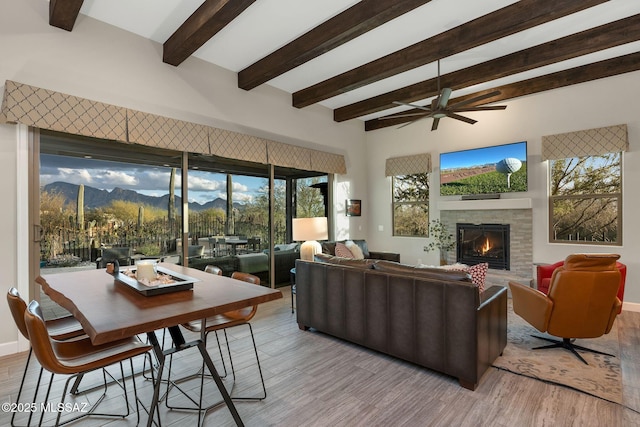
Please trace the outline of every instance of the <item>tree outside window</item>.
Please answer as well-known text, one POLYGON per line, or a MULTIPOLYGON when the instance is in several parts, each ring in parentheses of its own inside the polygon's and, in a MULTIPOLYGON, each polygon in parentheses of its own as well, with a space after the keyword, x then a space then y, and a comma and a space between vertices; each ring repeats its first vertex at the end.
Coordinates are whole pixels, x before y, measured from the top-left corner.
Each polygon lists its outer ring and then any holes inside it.
POLYGON ((550 243, 568 243, 622 245, 622 233, 621 209, 622 203, 622 153, 611 153, 602 155, 550 160, 550 243))
POLYGON ((412 236, 427 237, 429 225, 429 173, 392 176, 393 229, 393 236, 412 236))

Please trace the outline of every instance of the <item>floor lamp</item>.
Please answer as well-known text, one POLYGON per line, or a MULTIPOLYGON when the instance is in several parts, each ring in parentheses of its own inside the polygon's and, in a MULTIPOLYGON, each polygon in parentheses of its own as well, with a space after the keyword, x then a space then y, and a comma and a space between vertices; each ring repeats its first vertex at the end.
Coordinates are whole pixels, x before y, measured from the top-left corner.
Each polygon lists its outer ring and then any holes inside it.
POLYGON ((328 240, 328 226, 326 217, 313 217, 311 218, 294 218, 292 225, 292 235, 294 241, 304 241, 300 247, 300 259, 310 261, 314 261, 314 257, 316 253, 321 253, 322 249, 320 244, 317 240, 328 240))

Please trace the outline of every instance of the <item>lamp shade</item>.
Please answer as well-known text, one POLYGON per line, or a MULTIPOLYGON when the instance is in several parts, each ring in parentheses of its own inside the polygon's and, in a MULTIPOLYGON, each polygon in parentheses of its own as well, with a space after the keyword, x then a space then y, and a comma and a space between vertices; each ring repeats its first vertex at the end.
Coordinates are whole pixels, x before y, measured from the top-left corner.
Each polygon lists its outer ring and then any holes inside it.
POLYGON ((328 240, 328 232, 327 217, 313 217, 311 218, 294 218, 292 225, 292 237, 294 241, 324 240, 328 240))
POLYGON ((314 217, 310 218, 294 218, 292 225, 293 241, 304 241, 300 248, 300 257, 302 260, 313 261, 316 253, 320 253, 322 251, 321 246, 316 240, 324 240, 328 239, 328 232, 327 217, 314 217))

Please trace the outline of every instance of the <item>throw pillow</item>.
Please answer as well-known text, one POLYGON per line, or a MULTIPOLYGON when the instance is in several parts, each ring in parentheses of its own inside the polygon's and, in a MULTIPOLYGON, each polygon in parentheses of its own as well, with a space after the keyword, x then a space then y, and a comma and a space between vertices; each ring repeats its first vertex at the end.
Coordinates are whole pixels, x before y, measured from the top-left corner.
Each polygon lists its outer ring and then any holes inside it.
POLYGON ((478 287, 481 294, 485 288, 485 283, 488 267, 488 263, 483 263, 477 264, 473 266, 469 266, 465 264, 455 263, 457 264, 441 266, 441 268, 449 270, 458 271, 463 271, 468 273, 471 277, 472 283, 478 287))
POLYGON ((488 269, 488 263, 485 262, 469 267, 468 271, 472 278, 472 282, 478 286, 481 294, 485 290, 485 281, 488 269))
POLYGON ((356 243, 351 240, 345 241, 345 245, 350 251, 353 255, 353 258, 358 259, 363 259, 365 258, 362 250, 356 243))
POLYGON ((353 254, 345 244, 341 243, 336 243, 335 251, 335 255, 339 257, 348 258, 355 258, 353 254))

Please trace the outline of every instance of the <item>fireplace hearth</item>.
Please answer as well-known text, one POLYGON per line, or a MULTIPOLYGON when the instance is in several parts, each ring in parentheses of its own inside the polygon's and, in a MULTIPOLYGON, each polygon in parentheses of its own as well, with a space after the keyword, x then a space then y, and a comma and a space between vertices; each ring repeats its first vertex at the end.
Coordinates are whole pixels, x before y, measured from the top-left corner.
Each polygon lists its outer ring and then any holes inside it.
POLYGON ((510 270, 509 251, 509 240, 510 228, 509 224, 480 224, 456 223, 457 262, 470 265, 473 265, 485 262, 489 263, 489 268, 499 270, 510 270))

